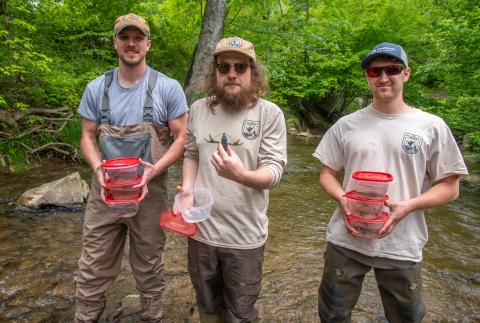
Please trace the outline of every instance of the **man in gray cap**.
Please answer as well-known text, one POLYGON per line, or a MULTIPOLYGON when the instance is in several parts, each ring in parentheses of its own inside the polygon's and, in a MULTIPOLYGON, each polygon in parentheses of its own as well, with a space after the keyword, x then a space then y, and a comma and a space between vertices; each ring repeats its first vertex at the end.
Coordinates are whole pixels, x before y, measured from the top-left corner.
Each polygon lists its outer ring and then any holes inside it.
POLYGON ((132 13, 116 18, 113 43, 119 57, 119 67, 88 83, 78 110, 82 118, 82 134, 81 145, 82 151, 93 172, 93 176, 84 219, 82 255, 78 262, 79 268, 76 280, 76 307, 75 322, 88 323, 98 322, 105 308, 105 291, 119 274, 127 233, 130 239, 129 260, 139 293, 142 309, 139 314, 141 322, 159 323, 164 322, 164 313, 162 305, 162 297, 165 287, 165 274, 163 251, 166 237, 164 229, 159 225, 160 214, 167 209, 167 169, 183 155, 186 136, 187 113, 188 109, 183 91, 179 83, 147 66, 145 57, 151 45, 150 30, 147 22, 139 16, 132 13), (119 205, 138 203, 138 213, 131 217, 114 217, 104 200, 105 190, 109 182, 104 170, 102 161, 122 157, 141 157, 141 182, 134 186, 142 189, 142 195, 133 200, 119 205), (170 146, 170 132, 175 139, 170 146))
POLYGON ((411 75, 406 54, 400 45, 389 43, 382 43, 375 47, 360 64, 366 70, 365 77, 373 96, 372 104, 342 118, 329 129, 322 139, 313 155, 321 161, 320 184, 323 190, 339 204, 327 228, 327 247, 324 255, 325 263, 321 283, 319 288, 318 309, 321 322, 351 322, 351 314, 360 294, 365 274, 373 268, 381 297, 386 319, 390 322, 421 322, 425 315, 425 307, 421 297, 422 281, 422 250, 428 239, 427 227, 423 210, 454 201, 459 195, 459 177, 468 174, 461 153, 448 127, 442 119, 407 104, 403 99, 403 87, 411 75), (363 226, 354 225, 349 220, 352 215, 361 216, 363 214, 353 214, 347 205, 346 193, 355 189, 352 174, 358 171, 371 171, 389 173, 394 177, 387 190, 388 198, 384 204, 390 215, 378 231, 369 229, 368 223, 363 226), (344 169, 343 184, 338 183, 337 176, 344 169), (370 234, 379 238, 365 238, 370 234))
MULTIPOLYGON (((201 323, 237 323, 258 322, 258 312, 254 306, 261 290, 263 258, 268 232, 268 218, 266 214, 270 189, 278 185, 287 161, 286 150, 286 126, 282 110, 276 105, 261 98, 266 90, 267 82, 262 67, 257 60, 252 42, 236 37, 223 39, 218 43, 210 61, 206 67, 203 91, 207 97, 196 101, 191 107, 188 121, 186 151, 184 157, 182 187, 176 187, 179 192, 197 187, 210 189, 214 199, 210 217, 199 223, 196 235, 188 239, 188 268, 196 296, 201 323)), ((178 214, 175 205, 174 212, 178 214)))

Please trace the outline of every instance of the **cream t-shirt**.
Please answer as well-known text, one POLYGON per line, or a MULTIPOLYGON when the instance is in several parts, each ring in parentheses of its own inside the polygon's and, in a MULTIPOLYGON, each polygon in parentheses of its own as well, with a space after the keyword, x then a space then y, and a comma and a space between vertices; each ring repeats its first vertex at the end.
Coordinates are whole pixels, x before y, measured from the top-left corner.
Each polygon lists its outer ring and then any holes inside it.
POLYGON ((268 235, 268 218, 266 214, 269 200, 269 189, 278 185, 287 162, 286 145, 286 127, 283 113, 279 107, 268 101, 260 99, 254 108, 236 113, 226 112, 219 105, 215 109, 215 115, 207 108, 205 98, 197 101, 191 106, 188 123, 186 149, 183 161, 196 160, 200 163, 194 187, 203 187, 209 189, 213 195, 214 201, 210 217, 206 220, 198 223, 198 230, 193 239, 213 246, 244 249, 250 249, 258 247, 265 243, 268 235), (269 170, 274 178, 267 189, 252 189, 235 182, 219 176, 211 162, 212 156, 224 134, 232 145, 233 149, 240 158, 247 170, 256 170, 262 168, 269 170))
MULTIPOLYGON (((384 114, 370 106, 342 118, 327 131, 313 155, 319 159, 323 164, 336 171, 345 170, 342 188, 347 192, 354 189, 354 183, 350 176, 356 171, 365 170, 391 173, 394 179, 387 192, 390 201, 408 200, 425 192, 437 181, 454 174, 467 176, 468 172, 459 149, 449 128, 441 118, 414 108, 408 113, 397 115, 384 114)), ((397 224, 392 233, 381 239, 368 239, 352 236, 347 231, 344 223, 342 207, 338 206, 327 228, 327 240, 334 244, 374 257, 382 257, 419 262, 422 258, 422 250, 428 239, 428 232, 423 210, 414 211, 397 224)))

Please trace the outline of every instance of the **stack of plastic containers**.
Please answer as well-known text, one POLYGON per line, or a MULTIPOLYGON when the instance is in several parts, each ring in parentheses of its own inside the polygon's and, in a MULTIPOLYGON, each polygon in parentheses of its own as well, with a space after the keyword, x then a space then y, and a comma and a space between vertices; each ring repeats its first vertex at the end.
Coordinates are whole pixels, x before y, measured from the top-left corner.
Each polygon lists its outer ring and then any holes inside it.
POLYGON ((109 206, 112 216, 119 217, 132 217, 138 212, 139 202, 141 193, 139 188, 133 188, 142 181, 142 176, 138 174, 139 162, 139 158, 118 158, 104 162, 104 168, 109 178, 105 183, 108 189, 106 192, 105 201, 108 206, 109 206))
POLYGON ((347 218, 351 226, 359 233, 358 236, 368 238, 378 238, 380 228, 384 225, 388 218, 388 214, 383 211, 384 207, 384 203, 388 198, 387 192, 389 185, 393 180, 393 176, 388 173, 368 171, 357 171, 352 176, 355 182, 355 190, 346 193, 347 205, 352 213, 347 218))

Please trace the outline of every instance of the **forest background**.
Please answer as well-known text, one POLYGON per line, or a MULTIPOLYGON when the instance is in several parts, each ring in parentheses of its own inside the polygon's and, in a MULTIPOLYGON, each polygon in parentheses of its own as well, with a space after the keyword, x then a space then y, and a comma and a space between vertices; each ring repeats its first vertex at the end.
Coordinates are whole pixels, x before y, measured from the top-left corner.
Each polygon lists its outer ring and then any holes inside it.
POLYGON ((147 56, 147 64, 184 84, 189 82, 195 49, 204 46, 200 33, 208 4, 223 24, 223 37, 238 36, 253 41, 257 55, 267 70, 271 89, 266 98, 283 108, 289 128, 306 131, 330 125, 343 115, 365 106, 372 99, 359 63, 375 45, 385 41, 401 44, 408 55, 412 75, 404 90, 405 101, 411 105, 442 117, 468 154, 480 155, 480 10, 478 0, 257 0, 144 0, 0 0, 0 167, 10 170, 43 158, 55 156, 80 161, 81 119, 76 111, 86 84, 119 64, 113 45, 113 25, 117 16, 132 12, 142 16, 150 23, 152 46, 147 56))

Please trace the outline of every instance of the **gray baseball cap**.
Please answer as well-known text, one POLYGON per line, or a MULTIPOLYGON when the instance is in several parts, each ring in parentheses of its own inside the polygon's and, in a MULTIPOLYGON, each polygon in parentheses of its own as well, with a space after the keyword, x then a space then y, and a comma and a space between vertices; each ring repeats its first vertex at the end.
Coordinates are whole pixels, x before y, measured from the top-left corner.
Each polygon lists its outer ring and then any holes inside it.
POLYGON ((403 49, 400 45, 396 44, 385 42, 378 45, 373 49, 369 53, 361 62, 361 68, 366 69, 374 58, 380 56, 390 56, 399 60, 408 68, 408 61, 407 56, 403 49))

